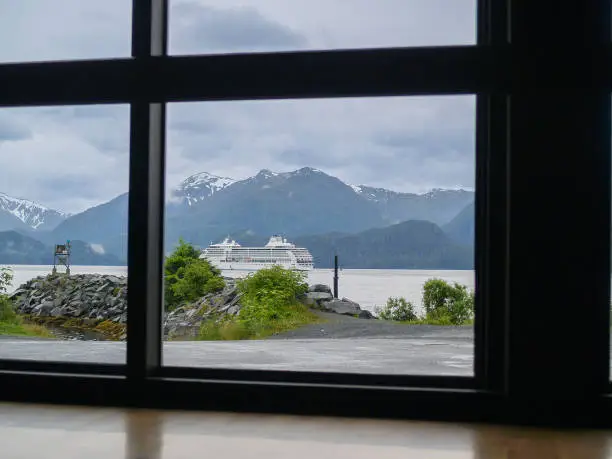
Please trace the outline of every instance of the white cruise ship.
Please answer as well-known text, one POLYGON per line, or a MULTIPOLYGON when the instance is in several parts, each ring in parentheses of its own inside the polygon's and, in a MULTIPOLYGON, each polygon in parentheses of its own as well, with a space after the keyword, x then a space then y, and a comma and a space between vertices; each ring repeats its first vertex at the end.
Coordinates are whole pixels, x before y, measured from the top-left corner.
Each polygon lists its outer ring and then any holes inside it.
POLYGON ((277 265, 287 269, 306 271, 313 269, 313 257, 306 248, 298 248, 279 235, 274 235, 264 247, 244 247, 228 237, 221 242, 210 246, 202 251, 200 258, 206 259, 217 268, 222 270, 253 271, 277 265))

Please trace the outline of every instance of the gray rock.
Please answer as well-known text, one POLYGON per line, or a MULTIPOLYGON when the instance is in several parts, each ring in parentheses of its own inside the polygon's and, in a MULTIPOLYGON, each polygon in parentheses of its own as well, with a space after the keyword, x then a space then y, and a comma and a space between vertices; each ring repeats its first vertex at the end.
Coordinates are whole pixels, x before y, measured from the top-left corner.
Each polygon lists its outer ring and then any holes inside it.
POLYGON ((47 317, 51 315, 51 311, 54 309, 54 305, 52 301, 46 301, 36 306, 32 311, 32 313, 38 316, 43 317, 47 317))
POLYGON ((306 298, 316 301, 322 301, 331 300, 333 297, 332 293, 326 292, 312 291, 314 292, 309 292, 305 294, 306 298))
POLYGON ((238 304, 240 300, 243 295, 242 293, 237 293, 229 304, 231 306, 229 307, 238 306, 239 311, 241 308, 242 307, 238 304))
POLYGON ((331 289, 328 285, 322 284, 314 284, 309 287, 309 292, 317 292, 333 294, 331 289))
POLYGON ((322 308, 327 311, 339 314, 355 316, 359 316, 362 311, 359 304, 345 298, 341 299, 333 299, 328 301, 324 301, 320 303, 322 308))
POLYGON ((109 283, 107 283, 101 286, 96 289, 96 292, 101 292, 107 289, 111 284, 109 283))
POLYGON ((16 299, 21 296, 27 294, 27 290, 23 288, 20 288, 8 295, 9 300, 10 298, 11 300, 16 299))

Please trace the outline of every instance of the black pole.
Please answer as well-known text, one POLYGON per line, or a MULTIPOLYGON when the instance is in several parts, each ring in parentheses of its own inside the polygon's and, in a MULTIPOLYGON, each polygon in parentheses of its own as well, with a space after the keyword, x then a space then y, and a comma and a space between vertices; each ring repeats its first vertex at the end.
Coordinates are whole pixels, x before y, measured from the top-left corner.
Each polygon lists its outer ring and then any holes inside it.
POLYGON ((338 299, 338 255, 335 255, 334 258, 334 298, 338 299))

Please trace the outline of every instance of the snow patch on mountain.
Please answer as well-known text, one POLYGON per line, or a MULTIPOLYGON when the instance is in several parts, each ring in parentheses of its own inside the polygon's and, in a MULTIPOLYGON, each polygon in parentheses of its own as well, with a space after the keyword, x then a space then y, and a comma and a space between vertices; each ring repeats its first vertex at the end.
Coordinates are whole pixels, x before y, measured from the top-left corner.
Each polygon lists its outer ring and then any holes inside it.
POLYGON ((193 175, 184 180, 172 193, 172 197, 186 203, 190 206, 209 197, 236 182, 237 181, 231 178, 218 176, 204 172, 193 175))
POLYGON ((451 189, 435 188, 429 191, 422 193, 411 193, 399 192, 383 188, 379 188, 362 185, 349 185, 355 193, 371 201, 380 202, 388 201, 390 198, 404 196, 409 196, 420 197, 426 199, 434 199, 439 198, 445 195, 458 195, 466 193, 473 193, 473 191, 461 188, 455 189, 451 189))
POLYGON ((44 225, 48 225, 54 227, 69 216, 69 214, 45 207, 33 201, 21 198, 16 198, 0 192, 0 211, 4 211, 13 215, 30 227, 34 229, 39 229, 44 225))

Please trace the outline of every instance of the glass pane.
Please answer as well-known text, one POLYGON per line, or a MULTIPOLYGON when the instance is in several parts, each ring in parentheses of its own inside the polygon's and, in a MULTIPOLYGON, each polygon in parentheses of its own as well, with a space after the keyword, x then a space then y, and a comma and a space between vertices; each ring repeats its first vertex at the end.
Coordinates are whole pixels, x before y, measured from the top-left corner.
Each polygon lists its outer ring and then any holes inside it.
POLYGON ((80 362, 124 363, 125 348, 127 309, 127 194, 129 178, 129 106, 123 105, 0 109, 0 341, 0 358, 80 362))
POLYGON ((39 61, 94 58, 127 57, 131 56, 131 22, 132 2, 127 0, 86 1, 80 0, 11 0, 0 2, 0 62, 39 61))
POLYGON ((219 53, 358 48, 422 46, 476 44, 476 0, 468 0, 342 0, 171 0, 170 25, 170 54, 219 53))
POLYGON ((168 123, 165 301, 164 330, 164 361, 165 365, 345 372, 472 375, 473 371, 473 288, 475 129, 475 97, 400 97, 396 98, 188 103, 169 104, 168 123), (334 256, 339 262, 337 299, 334 299, 334 256))

